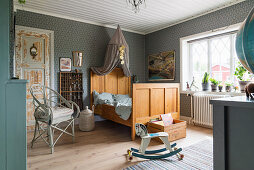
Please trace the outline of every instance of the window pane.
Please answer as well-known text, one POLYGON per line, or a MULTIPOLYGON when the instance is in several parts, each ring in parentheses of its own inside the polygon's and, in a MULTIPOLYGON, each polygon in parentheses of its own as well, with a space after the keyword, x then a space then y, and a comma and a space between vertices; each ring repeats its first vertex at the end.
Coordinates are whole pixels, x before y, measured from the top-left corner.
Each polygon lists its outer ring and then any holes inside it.
POLYGON ((197 86, 201 89, 201 85, 203 74, 208 71, 208 41, 201 41, 193 43, 192 43, 190 47, 191 56, 192 60, 192 68, 193 76, 195 80, 197 86))
POLYGON ((210 52, 212 64, 211 67, 211 77, 223 82, 228 81, 230 81, 230 76, 231 78, 230 71, 230 48, 231 44, 230 39, 231 41, 230 36, 225 36, 216 38, 210 40, 210 52))
POLYGON ((196 84, 201 91, 201 84, 203 76, 205 72, 209 72, 211 77, 212 77, 219 81, 221 81, 224 86, 226 81, 231 82, 236 86, 239 86, 238 80, 234 75, 235 69, 239 60, 238 60, 235 48, 235 44, 236 34, 227 35, 219 37, 215 37, 210 39, 197 41, 190 43, 189 46, 190 51, 189 52, 190 58, 192 62, 190 62, 190 68, 189 73, 190 77, 194 77, 196 84))

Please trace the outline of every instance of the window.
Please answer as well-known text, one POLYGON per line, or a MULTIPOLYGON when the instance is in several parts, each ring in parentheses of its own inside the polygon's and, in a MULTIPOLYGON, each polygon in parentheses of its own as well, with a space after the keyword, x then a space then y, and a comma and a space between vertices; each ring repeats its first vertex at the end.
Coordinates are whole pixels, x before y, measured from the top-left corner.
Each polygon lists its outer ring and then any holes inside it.
POLYGON ((196 85, 201 91, 201 84, 204 73, 207 72, 211 75, 209 76, 219 81, 222 81, 222 84, 225 84, 225 82, 229 82, 238 83, 234 75, 234 71, 238 60, 236 56, 235 47, 235 40, 236 34, 232 33, 230 34, 224 34, 219 36, 215 36, 204 38, 198 40, 188 41, 187 44, 189 50, 188 54, 189 58, 189 72, 186 72, 190 77, 195 79, 196 85))

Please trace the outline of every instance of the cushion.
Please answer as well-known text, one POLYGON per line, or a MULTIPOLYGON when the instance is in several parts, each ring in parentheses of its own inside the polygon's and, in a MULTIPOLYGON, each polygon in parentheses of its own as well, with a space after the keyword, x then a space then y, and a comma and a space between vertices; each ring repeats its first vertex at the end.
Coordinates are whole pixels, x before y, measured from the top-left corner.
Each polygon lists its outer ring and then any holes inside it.
POLYGON ((113 96, 112 98, 112 94, 108 93, 101 93, 101 94, 95 91, 93 91, 94 103, 94 105, 102 104, 106 104, 113 105, 114 101, 113 96))
POLYGON ((55 124, 63 121, 70 120, 72 117, 73 112, 74 114, 74 110, 69 108, 63 107, 54 107, 56 108, 52 108, 53 116, 53 124, 55 124))

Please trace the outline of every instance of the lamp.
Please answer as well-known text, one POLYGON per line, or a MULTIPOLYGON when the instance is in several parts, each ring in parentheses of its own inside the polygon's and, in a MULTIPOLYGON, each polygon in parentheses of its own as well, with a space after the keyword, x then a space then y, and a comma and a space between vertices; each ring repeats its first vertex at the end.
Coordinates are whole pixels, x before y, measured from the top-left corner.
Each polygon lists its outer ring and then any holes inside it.
POLYGON ((126 0, 127 2, 127 4, 131 4, 132 6, 132 10, 136 13, 140 11, 140 5, 145 4, 145 0, 126 0))

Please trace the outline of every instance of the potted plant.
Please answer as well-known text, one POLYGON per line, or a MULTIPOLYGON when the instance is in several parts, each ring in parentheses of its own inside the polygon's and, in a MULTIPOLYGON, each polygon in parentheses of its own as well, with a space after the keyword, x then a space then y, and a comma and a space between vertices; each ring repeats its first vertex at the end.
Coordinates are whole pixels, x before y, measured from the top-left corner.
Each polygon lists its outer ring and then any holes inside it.
POLYGON ((211 86, 212 91, 217 91, 217 87, 220 82, 213 78, 210 78, 210 82, 212 83, 211 86))
POLYGON ((250 84, 250 72, 245 69, 245 67, 239 62, 238 61, 238 66, 236 67, 234 75, 237 77, 240 87, 241 92, 244 92, 245 91, 245 87, 249 82, 250 84))
POLYGON ((240 89, 239 88, 238 86, 233 86, 234 91, 236 92, 240 89))
POLYGON ((208 91, 209 87, 209 81, 208 83, 209 79, 209 75, 206 71, 205 73, 202 80, 202 87, 203 91, 208 91))
POLYGON ((227 82, 225 83, 226 87, 225 88, 226 92, 231 92, 232 88, 231 90, 231 86, 234 84, 230 82, 227 82))
POLYGON ((219 92, 222 92, 223 86, 221 83, 219 86, 218 84, 219 92))

